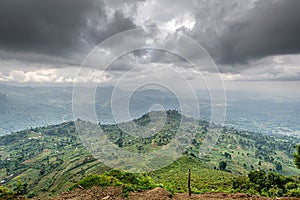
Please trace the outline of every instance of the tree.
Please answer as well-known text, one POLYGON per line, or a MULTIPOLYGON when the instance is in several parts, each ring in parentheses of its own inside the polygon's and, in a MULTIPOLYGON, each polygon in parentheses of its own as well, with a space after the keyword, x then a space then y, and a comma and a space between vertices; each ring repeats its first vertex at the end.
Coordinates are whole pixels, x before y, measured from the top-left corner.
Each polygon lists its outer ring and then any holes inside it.
POLYGON ((253 183, 254 183, 255 190, 257 190, 260 194, 262 190, 265 186, 266 178, 266 172, 262 170, 258 170, 260 171, 253 171, 249 172, 248 177, 250 182, 253 183))
POLYGON ((22 178, 18 177, 18 181, 15 186, 14 189, 15 192, 19 195, 23 195, 27 193, 27 183, 23 184, 21 181, 21 179, 22 178))
POLYGON ((296 145, 295 147, 296 151, 294 154, 294 163, 296 166, 296 167, 300 169, 300 145, 296 145))
POLYGON ((278 162, 277 163, 276 161, 275 166, 276 171, 282 171, 282 164, 278 162))
POLYGON ((225 171, 227 166, 227 163, 225 161, 221 161, 220 163, 219 161, 219 168, 220 170, 225 171))
POLYGON ((116 144, 118 145, 118 147, 122 148, 123 146, 123 138, 119 137, 121 138, 118 138, 117 142, 116 140, 116 144))

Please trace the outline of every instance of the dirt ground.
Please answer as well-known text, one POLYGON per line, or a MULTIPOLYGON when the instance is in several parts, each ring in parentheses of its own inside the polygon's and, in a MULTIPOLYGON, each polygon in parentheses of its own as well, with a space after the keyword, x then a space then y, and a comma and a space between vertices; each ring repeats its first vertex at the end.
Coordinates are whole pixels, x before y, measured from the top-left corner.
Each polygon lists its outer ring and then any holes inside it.
MULTIPOLYGON (((156 188, 152 190, 147 191, 137 192, 130 193, 127 198, 122 197, 122 189, 113 187, 104 188, 95 187, 91 189, 80 189, 78 188, 73 191, 63 193, 59 196, 48 200, 123 200, 127 199, 134 200, 171 200, 169 199, 178 200, 185 200, 189 199, 194 200, 215 200, 219 199, 232 200, 246 199, 247 200, 271 200, 272 198, 261 197, 252 195, 237 193, 232 194, 220 193, 191 194, 191 198, 188 194, 179 194, 171 195, 171 193, 161 188, 156 188)), ((300 198, 288 198, 279 198, 277 199, 285 200, 300 199, 300 198)))

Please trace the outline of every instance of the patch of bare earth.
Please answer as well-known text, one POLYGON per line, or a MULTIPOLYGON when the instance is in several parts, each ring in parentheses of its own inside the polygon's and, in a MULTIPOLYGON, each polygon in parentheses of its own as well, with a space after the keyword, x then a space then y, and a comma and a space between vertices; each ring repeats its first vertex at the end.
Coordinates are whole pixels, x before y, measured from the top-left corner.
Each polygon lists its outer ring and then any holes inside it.
POLYGON ((83 189, 77 188, 70 192, 65 192, 60 195, 60 196, 53 198, 50 199, 52 200, 122 200, 125 198, 122 198, 122 188, 120 187, 110 187, 106 188, 98 187, 94 187, 90 189, 83 189))
MULTIPOLYGON (((122 197, 122 188, 111 187, 105 188, 95 187, 91 189, 80 189, 78 188, 70 192, 66 192, 57 197, 50 199, 53 200, 122 200, 126 199, 135 200, 186 200, 190 199, 193 200, 215 200, 219 199, 234 200, 244 199, 249 200, 270 200, 275 198, 269 198, 246 194, 236 193, 231 194, 221 193, 213 193, 197 194, 193 194, 190 196, 187 194, 183 194, 181 193, 173 195, 169 192, 161 188, 156 188, 152 190, 139 192, 134 192, 130 193, 128 197, 122 197)), ((285 197, 283 198, 278 198, 276 199, 285 200, 300 199, 300 198, 289 198, 285 197)))

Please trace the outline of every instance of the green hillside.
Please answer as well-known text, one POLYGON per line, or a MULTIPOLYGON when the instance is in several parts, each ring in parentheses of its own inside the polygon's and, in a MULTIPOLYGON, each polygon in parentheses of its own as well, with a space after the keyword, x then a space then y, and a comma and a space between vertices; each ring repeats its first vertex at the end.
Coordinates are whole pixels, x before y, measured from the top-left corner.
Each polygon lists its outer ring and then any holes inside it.
MULTIPOLYGON (((147 138, 137 138, 123 133, 117 125, 101 125, 109 139, 119 146, 135 152, 144 151, 151 151, 155 148, 160 148, 169 143, 175 135, 180 120, 191 120, 201 125, 195 130, 196 134, 190 146, 186 147, 185 156, 172 164, 159 170, 148 173, 157 184, 161 184, 167 189, 174 192, 186 192, 186 179, 188 167, 192 172, 192 191, 198 193, 209 191, 229 190, 233 179, 239 175, 247 175, 250 170, 261 169, 268 171, 275 171, 284 175, 297 175, 300 171, 294 166, 292 154, 295 146, 299 142, 299 138, 284 136, 273 136, 236 130, 231 128, 223 127, 217 128, 222 134, 212 152, 203 158, 198 157, 202 142, 207 133, 208 122, 202 120, 198 121, 183 116, 175 111, 167 111, 167 121, 157 134, 147 138)), ((67 122, 57 125, 29 129, 0 137, 0 181, 5 187, 13 188, 20 178, 25 187, 24 193, 29 197, 37 196, 42 197, 52 196, 65 191, 88 174, 101 174, 109 169, 94 158, 82 144, 76 132, 74 122, 67 122)), ((142 126, 148 124, 150 119, 149 113, 134 121, 142 126)), ((181 134, 188 134, 191 130, 189 126, 180 128, 181 134)))

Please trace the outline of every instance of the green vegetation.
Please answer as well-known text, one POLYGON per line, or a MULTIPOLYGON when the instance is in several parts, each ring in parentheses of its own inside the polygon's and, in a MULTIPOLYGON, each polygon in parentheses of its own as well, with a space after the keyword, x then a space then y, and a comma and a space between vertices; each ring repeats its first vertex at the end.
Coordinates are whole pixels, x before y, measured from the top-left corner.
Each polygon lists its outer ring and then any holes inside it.
POLYGON ((262 170, 254 171, 250 171, 247 176, 239 176, 228 172, 218 171, 210 169, 203 163, 197 159, 189 156, 184 156, 169 166, 147 174, 135 174, 122 172, 114 170, 99 175, 93 174, 87 176, 71 187, 70 190, 79 185, 80 187, 89 188, 96 186, 106 187, 111 186, 122 186, 125 195, 128 191, 145 190, 160 186, 173 193, 187 193, 187 168, 192 170, 191 181, 192 193, 219 192, 231 193, 235 192, 239 192, 270 197, 281 197, 285 196, 294 197, 300 197, 300 181, 298 177, 289 176, 285 176, 272 172, 267 173, 262 170))
POLYGON ((150 177, 145 174, 135 174, 123 172, 116 170, 111 170, 109 171, 104 173, 100 175, 94 174, 88 175, 82 179, 77 183, 70 187, 70 191, 71 190, 78 186, 85 188, 90 188, 94 186, 99 186, 104 187, 113 186, 118 187, 116 186, 121 186, 123 191, 123 196, 127 196, 129 191, 146 190, 152 189, 159 186, 158 184, 155 184, 151 177, 150 177))
POLYGON ((77 187, 90 188, 94 186, 100 186, 104 187, 113 186, 122 186, 123 191, 126 195, 128 191, 147 190, 156 187, 162 187, 173 193, 187 192, 187 171, 188 167, 192 170, 191 179, 192 191, 193 193, 216 192, 232 192, 232 182, 237 176, 227 172, 223 172, 210 169, 207 166, 197 159, 189 156, 184 156, 165 168, 146 174, 138 174, 122 172, 115 170, 111 170, 100 175, 94 174, 88 175, 72 186, 70 189, 77 187))
POLYGON ((5 187, 0 186, 0 199, 7 200, 13 199, 16 195, 17 194, 13 191, 5 187))
POLYGON ((71 185, 75 183, 88 173, 101 173, 109 169, 94 158, 93 158, 83 146, 79 138, 76 134, 73 122, 63 123, 63 124, 31 129, 0 137, 0 150, 1 154, 0 161, 0 181, 4 182, 4 185, 12 189, 20 181, 27 184, 26 189, 27 196, 31 197, 35 196, 40 197, 52 196, 67 190, 71 185))
POLYGON ((191 171, 191 188, 193 193, 217 192, 220 191, 226 192, 230 192, 233 178, 237 177, 234 174, 217 170, 212 169, 207 166, 204 162, 196 158, 189 156, 184 156, 168 166, 159 170, 152 172, 150 176, 152 177, 155 182, 159 183, 166 189, 173 193, 188 192, 187 181, 188 169, 192 170, 191 171))
POLYGON ((295 147, 296 151, 294 154, 294 162, 297 168, 300 168, 300 145, 296 145, 295 147))
POLYGON ((15 197, 20 196, 18 195, 23 195, 27 193, 27 184, 21 182, 20 178, 19 177, 17 183, 13 186, 13 190, 10 189, 6 187, 0 186, 0 199, 6 200, 15 199, 15 197))
MULTIPOLYGON (((295 167, 293 160, 294 147, 300 142, 298 137, 289 136, 267 135, 238 130, 227 127, 215 127, 222 134, 211 152, 204 157, 199 155, 203 139, 207 137, 208 122, 203 120, 199 121, 181 116, 177 111, 167 111, 167 119, 162 128, 156 133, 147 138, 141 138, 126 134, 116 125, 100 125, 108 138, 118 146, 127 150, 140 153, 149 152, 162 148, 172 140, 179 131, 178 127, 181 119, 187 122, 180 130, 180 134, 195 134, 190 145, 184 147, 185 156, 166 167, 148 174, 154 182, 173 192, 186 192, 186 185, 187 171, 190 167, 192 173, 191 178, 193 193, 199 193, 210 191, 224 191, 231 192, 233 179, 240 175, 246 176, 250 171, 259 170, 276 173, 287 176, 298 175, 300 170, 295 167), (200 125, 194 127, 195 122, 200 125)), ((0 180, 3 186, 13 189, 19 182, 23 183, 23 192, 28 197, 46 197, 55 195, 67 190, 88 174, 102 174, 110 169, 94 158, 82 144, 80 139, 75 130, 75 122, 66 122, 61 124, 30 129, 0 137, 0 180)), ((149 113, 134 121, 142 126, 149 124, 149 113)), ((104 178, 113 177, 107 173, 104 178)), ((123 186, 125 181, 117 178, 121 182, 123 186)), ((96 145, 98 140, 92 138, 96 145)), ((142 163, 148 165, 154 163, 142 163)))
POLYGON ((278 197, 287 196, 300 197, 300 182, 298 178, 294 177, 289 177, 277 174, 273 172, 267 173, 261 170, 258 171, 251 171, 248 175, 248 177, 241 177, 234 179, 233 184, 233 189, 240 192, 260 195, 270 197, 278 197))

